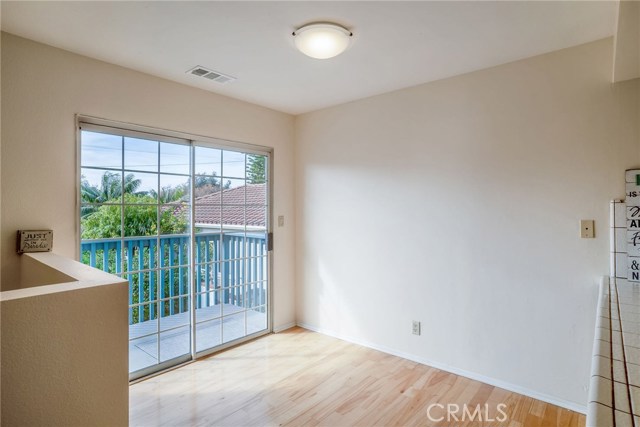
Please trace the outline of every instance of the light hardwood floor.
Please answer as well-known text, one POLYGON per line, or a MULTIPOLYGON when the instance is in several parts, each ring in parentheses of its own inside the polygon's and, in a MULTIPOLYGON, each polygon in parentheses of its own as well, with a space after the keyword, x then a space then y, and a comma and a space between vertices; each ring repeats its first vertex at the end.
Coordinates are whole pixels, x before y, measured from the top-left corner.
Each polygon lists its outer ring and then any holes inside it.
POLYGON ((130 425, 135 426, 256 426, 276 425, 297 426, 523 426, 527 427, 550 426, 585 426, 584 415, 501 389, 400 358, 299 328, 293 328, 287 331, 265 337, 130 386, 130 425), (447 404, 457 405, 450 408, 451 418, 447 422, 447 404), (464 404, 469 410, 463 422, 464 404))

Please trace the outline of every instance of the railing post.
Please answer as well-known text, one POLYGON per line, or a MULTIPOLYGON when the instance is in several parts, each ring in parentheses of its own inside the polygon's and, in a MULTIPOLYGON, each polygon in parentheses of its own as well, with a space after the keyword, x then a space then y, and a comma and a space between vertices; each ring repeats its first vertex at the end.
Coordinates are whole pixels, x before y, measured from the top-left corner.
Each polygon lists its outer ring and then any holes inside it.
POLYGON ((221 248, 221 243, 220 234, 213 235, 214 262, 213 265, 213 281, 212 281, 214 293, 214 304, 219 305, 221 301, 219 276, 221 272, 221 260, 220 256, 221 248))
POLYGON ((237 276, 238 266, 237 241, 236 236, 230 236, 231 254, 230 256, 232 260, 231 263, 232 279, 229 285, 230 291, 230 299, 229 303, 235 306, 235 295, 236 285, 238 280, 237 276))
POLYGON ((104 242, 102 245, 103 255, 103 266, 102 270, 106 272, 110 271, 109 270, 108 266, 109 254, 109 247, 112 245, 108 242, 104 242))
POLYGON ((202 262, 201 257, 201 243, 198 235, 196 233, 195 240, 195 249, 196 251, 194 261, 195 259, 195 265, 192 267, 195 268, 195 284, 194 289, 196 293, 197 299, 197 304, 196 308, 202 308, 202 303, 201 284, 201 280, 200 275, 201 277, 200 267, 198 263, 202 262))
POLYGON ((96 267, 96 244, 94 243, 92 243, 90 247, 90 266, 92 267, 96 267))
MULTIPOLYGON (((133 305, 133 277, 131 273, 133 261, 132 257, 132 253, 133 241, 127 241, 127 252, 126 256, 127 264, 127 270, 129 282, 129 296, 130 304, 133 305)), ((130 316, 130 324, 133 324, 133 307, 130 316)))
MULTIPOLYGON (((178 279, 179 293, 178 291, 179 297, 179 312, 182 313, 185 311, 184 306, 184 301, 182 297, 185 295, 183 287, 184 285, 183 274, 183 267, 178 267, 178 275, 179 273, 178 279)), ((182 265, 183 249, 183 237, 178 239, 178 265, 182 265)))
POLYGON ((144 296, 144 274, 140 271, 144 269, 144 241, 146 240, 141 239, 137 241, 138 255, 139 256, 138 263, 138 268, 139 272, 137 273, 138 277, 138 301, 139 305, 138 316, 138 321, 142 323, 145 319, 144 312, 144 306, 142 305, 145 301, 144 296))
MULTIPOLYGON (((152 301, 156 299, 155 292, 155 270, 154 272, 155 264, 155 247, 157 243, 157 239, 150 239, 149 244, 149 267, 151 271, 149 273, 149 300, 152 301)), ((152 320, 156 319, 156 303, 151 303, 149 307, 150 313, 149 317, 152 320)))
POLYGON ((256 264, 257 272, 257 276, 256 280, 258 284, 258 287, 256 295, 256 307, 261 305, 262 280, 263 250, 265 247, 264 240, 259 242, 256 248, 257 252, 256 264))
POLYGON ((174 299, 173 301, 174 293, 174 287, 173 289, 174 283, 173 258, 174 256, 173 239, 169 238, 169 266, 171 267, 169 271, 169 305, 170 315, 174 315, 174 299))
POLYGON ((228 258, 230 250, 227 246, 229 242, 229 237, 223 233, 222 236, 222 272, 221 279, 222 295, 221 308, 228 300, 228 290, 230 274, 230 262, 228 258))
MULTIPOLYGON (((128 278, 129 288, 129 305, 133 304, 133 279, 131 275, 130 274, 128 278)), ((133 320, 133 308, 129 308, 129 325, 131 325, 134 323, 133 320)))
POLYGON ((157 249, 159 258, 158 261, 159 268, 158 287, 158 298, 159 302, 158 319, 164 317, 165 311, 164 313, 165 303, 163 300, 165 295, 165 272, 162 268, 166 266, 165 259, 165 252, 166 238, 159 237, 159 245, 157 249))
POLYGON ((257 298, 259 286, 258 265, 259 257, 258 259, 259 252, 258 239, 254 238, 252 245, 252 283, 253 281, 252 290, 252 303, 251 305, 254 309, 257 305, 257 298))
POLYGON ((234 289, 235 298, 234 299, 234 305, 239 306, 242 302, 242 290, 240 286, 245 282, 244 259, 244 236, 236 236, 237 256, 237 278, 234 289))
POLYGON ((209 236, 203 236, 204 244, 204 253, 205 251, 204 257, 205 275, 204 279, 205 283, 205 289, 206 295, 205 299, 207 308, 209 305, 209 291, 211 284, 211 247, 210 245, 211 241, 209 236))
POLYGON ((116 242, 116 274, 118 274, 122 273, 122 245, 121 241, 117 241, 119 242, 116 242))

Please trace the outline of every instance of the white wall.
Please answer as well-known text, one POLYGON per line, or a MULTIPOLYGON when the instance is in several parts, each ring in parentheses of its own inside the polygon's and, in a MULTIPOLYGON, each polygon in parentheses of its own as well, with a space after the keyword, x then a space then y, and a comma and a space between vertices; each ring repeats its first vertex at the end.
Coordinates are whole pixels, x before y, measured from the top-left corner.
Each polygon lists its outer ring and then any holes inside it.
POLYGON ((293 120, 292 116, 77 55, 2 32, 2 168, 1 214, 2 274, 4 282, 16 276, 18 265, 15 250, 15 231, 22 228, 50 228, 54 230, 54 251, 74 259, 77 253, 76 204, 76 144, 74 115, 78 113, 119 121, 260 145, 274 148, 274 215, 286 215, 285 228, 274 228, 274 328, 295 321, 294 298, 294 245, 293 120))
POLYGON ((608 39, 299 116, 296 120, 297 315, 299 324, 469 375, 579 410, 585 410, 599 277, 608 273, 608 200, 624 195, 624 169, 639 165, 640 138, 637 119, 639 80, 611 86, 612 39, 608 39), (579 219, 596 219, 596 239, 579 239, 579 219), (422 321, 422 336, 411 335, 411 320, 422 321))

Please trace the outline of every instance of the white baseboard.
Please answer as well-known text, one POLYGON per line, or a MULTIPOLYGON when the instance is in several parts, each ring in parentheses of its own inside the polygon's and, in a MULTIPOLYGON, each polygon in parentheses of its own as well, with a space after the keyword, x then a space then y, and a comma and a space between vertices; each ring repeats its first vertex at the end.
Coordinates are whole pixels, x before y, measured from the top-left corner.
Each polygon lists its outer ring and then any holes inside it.
POLYGON ((553 396, 531 390, 500 380, 488 377, 477 373, 471 372, 441 363, 425 359, 411 354, 405 353, 383 346, 340 334, 302 322, 298 322, 297 325, 303 328, 339 339, 406 359, 444 371, 461 376, 526 396, 586 415, 587 406, 553 396))
POLYGON ((279 333, 291 328, 297 326, 297 324, 294 320, 294 322, 291 322, 284 324, 276 326, 274 326, 273 331, 275 333, 279 333))

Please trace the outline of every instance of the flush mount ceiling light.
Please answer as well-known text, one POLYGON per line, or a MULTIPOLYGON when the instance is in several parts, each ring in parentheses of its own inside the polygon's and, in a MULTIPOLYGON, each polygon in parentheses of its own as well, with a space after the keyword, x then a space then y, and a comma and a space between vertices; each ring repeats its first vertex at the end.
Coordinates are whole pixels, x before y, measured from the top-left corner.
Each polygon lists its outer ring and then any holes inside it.
POLYGON ((345 51, 349 45, 352 34, 349 30, 336 24, 328 23, 315 23, 304 26, 293 32, 295 47, 306 55, 318 59, 325 59, 334 57, 345 51))

